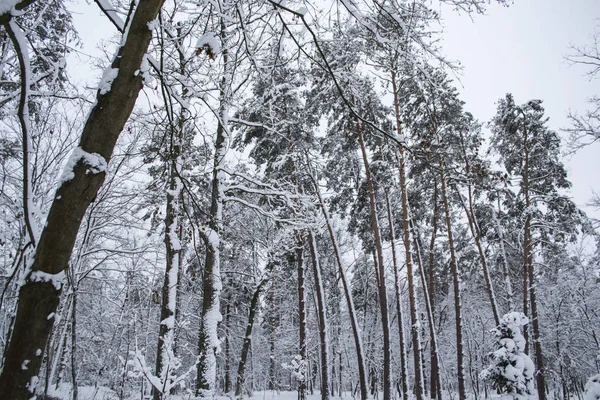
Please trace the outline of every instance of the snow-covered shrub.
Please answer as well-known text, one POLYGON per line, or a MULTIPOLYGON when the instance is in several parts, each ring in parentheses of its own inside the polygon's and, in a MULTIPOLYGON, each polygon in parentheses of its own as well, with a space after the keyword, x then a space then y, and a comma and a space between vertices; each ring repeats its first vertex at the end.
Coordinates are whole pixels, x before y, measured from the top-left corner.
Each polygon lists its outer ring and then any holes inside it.
POLYGON ((534 386, 534 365, 529 356, 524 353, 526 342, 521 333, 521 327, 527 324, 530 320, 521 312, 512 312, 503 316, 499 325, 493 332, 497 339, 498 350, 489 354, 490 364, 481 374, 482 379, 490 381, 493 389, 504 399, 528 400, 536 397, 536 392, 534 386))
POLYGON ((596 400, 600 399, 600 374, 596 374, 589 379, 585 386, 584 400, 596 400))

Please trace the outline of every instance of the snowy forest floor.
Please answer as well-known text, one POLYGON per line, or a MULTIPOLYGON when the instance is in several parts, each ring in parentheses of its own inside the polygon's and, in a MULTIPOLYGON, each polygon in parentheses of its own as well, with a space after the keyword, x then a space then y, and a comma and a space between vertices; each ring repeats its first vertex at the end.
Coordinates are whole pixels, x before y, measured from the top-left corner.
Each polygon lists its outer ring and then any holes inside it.
MULTIPOLYGON (((78 400, 148 400, 152 399, 151 395, 147 394, 143 396, 139 393, 134 394, 130 393, 120 397, 118 393, 110 389, 105 387, 84 386, 78 388, 78 400)), ((297 391, 255 391, 252 396, 244 396, 244 400, 297 400, 298 396, 297 391)), ((71 385, 65 384, 60 386, 58 390, 49 388, 48 394, 52 400, 72 400, 71 385)), ((480 400, 489 399, 500 400, 512 398, 495 395, 487 396, 483 393, 476 396, 468 394, 468 400, 480 400)), ((359 396, 353 396, 351 392, 344 392, 341 397, 337 396, 331 396, 329 400, 354 400, 359 398, 359 396)), ((168 400, 194 400, 195 397, 190 394, 177 394, 169 396, 168 400)), ((306 400, 320 400, 321 396, 319 391, 314 391, 314 394, 307 394, 306 400)), ((442 393, 444 400, 454 400, 458 398, 457 394, 442 393)), ((222 396, 215 396, 215 400, 231 400, 236 398, 233 396, 222 396)), ((582 393, 569 398, 575 400, 580 400, 584 398, 582 393)), ((557 399, 561 396, 555 396, 550 392, 547 398, 551 400, 557 399)), ((377 395, 373 399, 378 400, 377 395)))

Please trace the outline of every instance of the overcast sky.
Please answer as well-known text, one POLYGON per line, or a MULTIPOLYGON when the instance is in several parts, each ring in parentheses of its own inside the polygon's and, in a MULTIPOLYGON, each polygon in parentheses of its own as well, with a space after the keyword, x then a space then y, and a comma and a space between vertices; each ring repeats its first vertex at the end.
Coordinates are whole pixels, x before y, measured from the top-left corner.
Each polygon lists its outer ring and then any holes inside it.
MULTIPOLYGON (((518 104, 534 98, 543 100, 551 128, 558 131, 569 126, 566 115, 569 110, 582 111, 586 110, 586 99, 595 94, 600 95, 600 78, 591 82, 585 75, 586 69, 581 66, 571 66, 564 59, 570 44, 581 45, 588 44, 596 23, 600 28, 600 0, 517 0, 508 7, 492 4, 485 15, 473 15, 459 14, 447 8, 442 9, 445 33, 443 37, 444 51, 448 58, 459 61, 463 67, 459 87, 467 109, 481 121, 488 121, 496 111, 496 101, 510 91, 518 104)), ((594 191, 600 192, 600 143, 578 151, 575 156, 565 160, 573 186, 572 194, 575 201, 591 215, 600 218, 600 213, 585 206, 594 191)), ((105 39, 115 32, 106 18, 102 16, 94 3, 74 2, 68 7, 75 12, 74 19, 84 45, 84 52, 98 55, 97 47, 99 38, 105 39)), ((97 74, 90 73, 89 64, 90 60, 83 57, 82 62, 86 67, 76 71, 75 80, 83 80, 92 85, 97 84, 97 74)))
MULTIPOLYGON (((467 109, 482 121, 488 121, 496 112, 496 101, 507 93, 513 93, 516 102, 520 104, 532 99, 543 99, 550 128, 557 130, 570 126, 565 116, 570 109, 584 111, 586 107, 586 99, 595 94, 600 96, 600 78, 592 82, 585 76, 586 68, 569 65, 564 59, 570 44, 580 45, 588 44, 595 25, 600 26, 600 0, 516 0, 510 7, 490 6, 486 15, 477 15, 472 18, 443 9, 445 30, 444 39, 444 52, 450 58, 460 61, 463 67, 460 90, 467 109)), ((578 151, 574 157, 565 160, 573 186, 572 194, 575 201, 591 215, 600 218, 600 213, 583 206, 589 201, 593 190, 600 193, 600 143, 578 151)))

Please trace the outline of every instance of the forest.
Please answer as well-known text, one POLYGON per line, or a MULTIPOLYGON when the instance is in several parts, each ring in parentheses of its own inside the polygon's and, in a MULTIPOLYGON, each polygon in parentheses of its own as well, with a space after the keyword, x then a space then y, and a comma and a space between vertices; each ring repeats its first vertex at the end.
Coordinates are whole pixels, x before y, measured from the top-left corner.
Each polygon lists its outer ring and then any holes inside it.
MULTIPOLYGON (((112 30, 98 30, 104 59, 84 65, 85 73, 98 77, 93 88, 75 84, 69 58, 83 45, 74 23, 73 2, 65 0, 0 0, 0 400, 181 400, 204 399, 361 400, 600 399, 600 224, 574 203, 564 155, 600 140, 600 96, 588 99, 588 108, 569 112, 569 126, 560 132, 550 127, 542 99, 521 98, 499 92, 494 118, 483 122, 469 111, 459 95, 456 64, 440 51, 442 13, 484 14, 491 4, 512 7, 510 0, 96 0, 87 3, 112 30)), ((592 80, 600 78, 600 23, 589 41, 565 50, 565 57, 592 80)), ((590 204, 600 210, 600 197, 594 196, 590 204)))

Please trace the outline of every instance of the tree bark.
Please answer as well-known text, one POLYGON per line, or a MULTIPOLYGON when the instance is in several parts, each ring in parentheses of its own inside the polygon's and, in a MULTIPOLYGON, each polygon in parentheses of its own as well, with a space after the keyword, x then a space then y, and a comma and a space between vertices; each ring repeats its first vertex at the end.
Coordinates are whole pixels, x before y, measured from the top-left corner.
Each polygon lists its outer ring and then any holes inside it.
MULTIPOLYGON (((531 229, 531 205, 529 179, 529 153, 528 130, 526 126, 524 128, 524 162, 523 179, 526 210, 526 220, 524 230, 524 286, 524 298, 529 292, 529 306, 531 309, 531 318, 536 369, 536 381, 539 400, 546 400, 546 386, 544 372, 543 354, 541 345, 539 321, 537 307, 534 276, 533 255, 533 249, 531 229)), ((527 302, 525 297, 524 302, 524 309, 527 316, 527 302)), ((523 330, 527 333, 527 328, 523 330)), ((525 350, 526 355, 528 350, 525 350)))
MULTIPOLYGON (((403 219, 403 241, 405 252, 405 258, 406 272, 408 284, 411 331, 411 336, 413 349, 415 376, 415 393, 417 400, 424 400, 424 389, 422 368, 421 349, 422 348, 418 326, 416 296, 413 278, 409 224, 409 214, 407 188, 406 183, 404 149, 398 145, 399 167, 402 213, 403 219)), ((396 121, 396 128, 398 136, 401 136, 400 114, 395 72, 392 71, 391 75, 394 98, 394 102, 396 121)))
POLYGON ((404 323, 401 300, 401 293, 399 279, 399 268, 397 260, 395 241, 396 237, 388 192, 386 190, 385 194, 387 213, 391 239, 392 256, 394 272, 394 279, 397 319, 398 320, 400 355, 400 380, 403 399, 407 399, 409 398, 407 377, 405 343, 404 332, 404 323))
MULTIPOLYGON (((342 264, 342 259, 337 240, 331 221, 327 207, 322 197, 317 180, 314 176, 311 170, 311 175, 315 189, 326 224, 332 245, 345 297, 352 329, 357 359, 359 378, 361 400, 367 400, 368 396, 368 390, 364 359, 363 345, 352 294, 352 291, 342 264)), ((341 376, 341 360, 340 362, 340 378, 341 376)), ((309 167, 311 162, 307 159, 309 167)), ((340 387, 341 385, 341 377, 340 379, 340 387)))
POLYGON ((296 253, 297 269, 298 297, 299 348, 300 361, 302 364, 300 374, 301 372, 303 378, 298 383, 298 400, 305 400, 306 398, 308 368, 307 361, 307 346, 306 341, 307 337, 306 328, 305 281, 305 272, 303 260, 303 243, 302 236, 298 233, 296 253))
POLYGON ((456 337, 457 364, 458 394, 460 400, 466 400, 466 391, 464 375, 464 356, 462 330, 461 296, 460 291, 460 280, 454 245, 451 220, 445 181, 444 167, 441 161, 439 165, 440 171, 441 191, 444 208, 451 262, 451 267, 453 278, 454 298, 456 337))
POLYGON ((148 24, 156 18, 164 0, 146 0, 137 6, 125 41, 111 67, 118 70, 110 90, 106 92, 98 92, 96 105, 91 110, 83 130, 79 144, 80 151, 70 156, 75 165, 64 176, 72 178, 63 182, 58 189, 49 211, 45 225, 36 248, 33 262, 19 293, 18 307, 12 336, 7 348, 3 371, 0 375, 0 400, 28 400, 35 389, 37 377, 60 297, 64 272, 67 268, 78 231, 87 208, 94 199, 105 178, 106 172, 102 165, 109 162, 117 140, 132 111, 139 92, 143 85, 141 74, 137 73, 152 37, 148 24), (98 169, 90 164, 90 154, 100 164, 98 169))
POLYGON ((236 381, 235 396, 240 398, 245 385, 245 370, 248 356, 252 341, 252 332, 258 304, 259 304, 260 294, 264 286, 268 281, 266 278, 259 283, 254 292, 250 305, 248 319, 240 359, 238 364, 236 381))
POLYGON ((383 400, 391 400, 391 354, 388 312, 387 295, 383 257, 383 250, 378 219, 377 214, 375 196, 375 190, 372 179, 362 131, 360 123, 357 118, 357 134, 360 146, 365 172, 369 198, 371 221, 375 242, 375 249, 377 257, 378 286, 378 292, 383 334, 383 350, 384 354, 383 377, 383 400))
POLYGON ((161 309, 157 347, 155 374, 162 380, 162 388, 153 387, 153 400, 160 400, 172 389, 169 381, 174 355, 174 341, 175 317, 177 302, 180 254, 181 250, 181 244, 179 238, 180 227, 179 220, 181 195, 180 166, 178 162, 181 155, 181 139, 183 126, 180 126, 176 133, 174 127, 170 127, 170 146, 167 165, 168 171, 168 189, 166 195, 165 235, 164 239, 166 254, 166 262, 162 293, 161 309))
POLYGON ((223 168, 230 140, 229 128, 223 125, 228 121, 229 104, 231 96, 233 73, 231 62, 227 48, 227 35, 224 18, 222 14, 220 24, 221 28, 220 35, 222 52, 221 53, 224 72, 220 83, 219 116, 215 141, 214 161, 212 175, 212 185, 211 202, 208 225, 204 231, 206 247, 205 269, 203 279, 203 296, 198 346, 199 361, 197 370, 196 395, 202 398, 208 398, 213 397, 216 384, 216 354, 220 345, 217 333, 217 328, 222 318, 220 311, 220 294, 222 287, 220 268, 220 256, 221 240, 223 232, 223 211, 225 175, 223 168))
POLYGON ((327 400, 330 398, 329 385, 329 362, 330 360, 328 348, 328 326, 326 312, 326 303, 321 271, 315 239, 313 233, 309 229, 307 237, 310 249, 317 302, 318 310, 320 348, 321 368, 321 400, 327 400))

